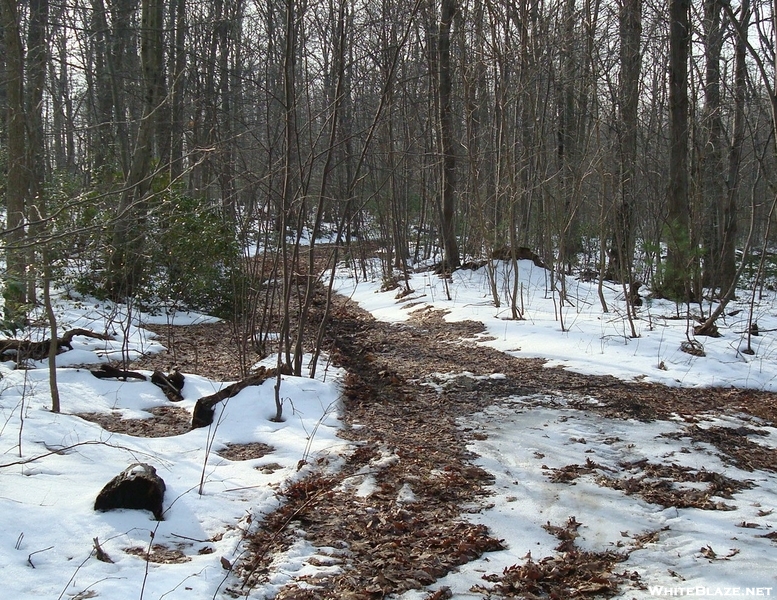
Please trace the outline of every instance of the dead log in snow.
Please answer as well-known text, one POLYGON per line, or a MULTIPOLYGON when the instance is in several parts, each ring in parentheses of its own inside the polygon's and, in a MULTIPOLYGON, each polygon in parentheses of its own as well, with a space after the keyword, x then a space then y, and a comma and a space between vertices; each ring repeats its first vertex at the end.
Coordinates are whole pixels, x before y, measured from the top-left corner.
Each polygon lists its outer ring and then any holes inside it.
POLYGON ((154 371, 151 377, 151 382, 160 387, 167 398, 173 402, 179 402, 184 399, 181 393, 185 383, 184 375, 175 367, 170 373, 166 374, 158 370, 154 371))
POLYGON ((122 472, 105 485, 96 498, 94 506, 94 510, 105 511, 115 509, 144 509, 152 512, 156 520, 163 521, 163 502, 166 486, 154 467, 145 463, 135 463, 130 465, 122 472))
POLYGON ((113 379, 113 378, 126 380, 130 378, 146 381, 147 377, 139 372, 122 370, 108 364, 103 364, 98 369, 90 371, 93 376, 102 379, 113 379))
MULTIPOLYGON (((258 371, 242 380, 228 386, 211 395, 200 398, 196 403, 193 414, 192 421, 192 429, 209 426, 213 421, 215 405, 222 401, 234 396, 247 387, 260 385, 268 379, 276 377, 278 373, 276 368, 267 369, 261 366, 258 371)), ((280 371, 284 374, 292 374, 291 367, 285 364, 280 371)))
MULTIPOLYGON (((38 342, 34 342, 27 340, 8 339, 0 341, 0 356, 8 358, 15 357, 17 363, 27 359, 38 360, 42 360, 48 356, 51 340, 46 340, 38 342)), ((72 348, 63 340, 57 340, 57 352, 59 353, 72 348)))
MULTIPOLYGON (((10 355, 14 355, 18 363, 27 359, 38 360, 42 360, 48 357, 51 344, 51 339, 37 342, 26 340, 9 339, 0 341, 0 356, 10 355)), ((111 336, 94 332, 86 329, 77 328, 68 331, 57 339, 57 349, 58 353, 73 349, 72 344, 73 338, 78 335, 103 340, 110 340, 115 339, 111 336)))
POLYGON ((77 328, 65 332, 58 340, 65 342, 68 347, 72 348, 71 346, 73 337, 78 336, 82 336, 107 341, 115 339, 114 336, 106 334, 102 334, 81 328, 77 328))

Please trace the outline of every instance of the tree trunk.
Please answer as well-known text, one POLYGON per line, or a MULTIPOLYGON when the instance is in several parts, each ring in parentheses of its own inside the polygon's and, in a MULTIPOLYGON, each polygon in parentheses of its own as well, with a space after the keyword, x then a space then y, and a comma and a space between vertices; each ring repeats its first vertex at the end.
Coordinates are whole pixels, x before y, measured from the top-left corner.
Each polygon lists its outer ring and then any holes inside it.
POLYGON ((51 36, 51 52, 56 59, 49 62, 49 76, 51 83, 51 97, 53 108, 52 120, 53 124, 54 168, 59 171, 66 171, 71 174, 74 172, 75 158, 75 139, 73 117, 73 103, 70 93, 70 86, 68 46, 68 31, 63 22, 65 14, 65 5, 56 6, 56 12, 51 18, 52 27, 51 36))
POLYGON ((186 0, 176 0, 170 5, 175 18, 175 28, 174 49, 171 60, 172 66, 172 80, 170 84, 171 96, 171 123, 170 162, 169 166, 171 182, 175 182, 183 173, 184 106, 184 81, 186 65, 186 0))
POLYGON ((705 208, 704 257, 703 281, 705 286, 725 291, 731 283, 730 277, 727 285, 722 279, 722 251, 724 231, 724 214, 727 209, 728 197, 725 187, 725 179, 726 173, 723 160, 723 124, 721 114, 721 99, 720 88, 721 84, 720 63, 723 44, 723 34, 721 26, 721 7, 720 0, 705 0, 703 24, 704 30, 704 48, 706 69, 704 87, 704 105, 702 121, 704 144, 701 153, 702 188, 705 208))
POLYGON ((441 170, 441 204, 440 208, 442 240, 444 249, 444 268, 451 270, 460 266, 460 260, 455 220, 456 166, 454 143, 452 104, 452 79, 450 55, 450 35, 452 22, 456 11, 455 0, 442 0, 440 21, 438 35, 439 105, 440 149, 442 165, 441 170))
MULTIPOLYGON (((740 173, 742 150, 744 143, 746 117, 745 113, 748 79, 746 60, 746 45, 738 35, 736 41, 734 63, 734 118, 732 139, 728 157, 727 194, 722 211, 720 263, 720 271, 721 289, 726 289, 734 282, 736 275, 736 262, 735 249, 737 230, 737 202, 740 186, 740 173)), ((740 14, 742 30, 749 30, 750 14, 750 0, 742 0, 740 14)))
MULTIPOLYGON (((31 0, 28 33, 26 108, 27 134, 28 201, 27 212, 32 222, 37 224, 30 225, 28 236, 39 241, 43 231, 42 217, 47 214, 45 192, 46 169, 43 112, 43 97, 49 50, 47 28, 49 17, 49 0, 31 0)), ((28 251, 28 263, 30 267, 27 296, 28 302, 34 302, 36 295, 36 275, 33 268, 41 263, 36 254, 36 245, 31 245, 28 251)))
POLYGON ((688 87, 688 62, 690 35, 689 18, 690 0, 670 0, 669 113, 670 156, 669 162, 668 215, 665 235, 668 248, 667 262, 662 284, 662 291, 667 297, 689 300, 691 289, 691 249, 690 245, 688 155, 689 131, 688 120, 689 110, 688 87))
POLYGON ((610 277, 619 281, 626 282, 630 280, 635 244, 634 236, 635 182, 637 155, 638 110, 641 63, 640 45, 642 28, 641 22, 642 10, 642 0, 622 0, 619 17, 621 78, 618 103, 619 112, 618 117, 620 150, 619 181, 619 199, 615 210, 614 243, 610 253, 610 277))
POLYGON ((284 146, 282 206, 278 236, 281 258, 283 302, 281 308, 277 363, 277 374, 274 388, 276 409, 275 421, 282 421, 283 402, 280 396, 283 366, 291 364, 290 320, 293 267, 288 254, 287 231, 291 221, 292 205, 295 193, 293 186, 293 169, 296 147, 296 91, 295 80, 297 47, 296 24, 296 0, 286 0, 285 44, 283 70, 284 110, 284 146))
POLYGON ((4 241, 6 249, 6 277, 4 291, 5 304, 4 321, 11 327, 21 327, 26 319, 26 268, 25 251, 20 247, 26 238, 25 223, 25 202, 27 187, 25 157, 25 145, 24 85, 23 80, 24 58, 19 22, 18 3, 14 0, 2 0, 1 9, 5 44, 6 77, 7 165, 5 198, 6 202, 6 233, 4 241))
POLYGON ((578 42, 575 33, 575 0, 565 0, 563 8, 562 23, 562 34, 560 54, 560 83, 558 91, 558 122, 557 145, 561 200, 556 226, 558 227, 559 265, 562 270, 580 249, 578 218, 576 214, 578 209, 577 186, 579 162, 578 140, 580 127, 579 120, 585 117, 576 111, 576 93, 577 79, 581 76, 576 49, 578 42))
POLYGON ((143 116, 140 123, 129 172, 119 204, 113 234, 109 289, 113 299, 132 297, 141 281, 144 239, 143 223, 145 216, 147 195, 151 185, 152 175, 151 170, 156 119, 156 110, 161 100, 160 85, 163 60, 162 35, 163 0, 143 0, 141 20, 141 62, 143 73, 143 116))

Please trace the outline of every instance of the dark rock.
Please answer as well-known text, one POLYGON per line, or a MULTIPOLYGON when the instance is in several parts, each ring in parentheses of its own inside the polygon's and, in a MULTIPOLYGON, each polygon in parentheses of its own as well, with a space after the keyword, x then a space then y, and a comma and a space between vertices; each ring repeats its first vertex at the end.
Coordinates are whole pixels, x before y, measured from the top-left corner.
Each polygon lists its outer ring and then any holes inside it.
POLYGON ((154 467, 144 463, 135 463, 130 465, 121 473, 105 485, 95 500, 94 509, 104 511, 115 509, 143 509, 151 511, 157 520, 163 520, 163 500, 166 487, 162 478, 158 476, 154 467))

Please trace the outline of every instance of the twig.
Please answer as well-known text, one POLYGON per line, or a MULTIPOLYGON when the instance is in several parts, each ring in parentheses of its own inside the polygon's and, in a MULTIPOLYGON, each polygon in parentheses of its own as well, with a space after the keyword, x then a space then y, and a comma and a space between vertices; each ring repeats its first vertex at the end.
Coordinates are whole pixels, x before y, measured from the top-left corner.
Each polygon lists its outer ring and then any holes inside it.
POLYGON ((28 560, 27 561, 34 570, 35 566, 32 562, 31 557, 35 554, 41 553, 50 550, 54 548, 54 546, 50 546, 50 547, 30 553, 28 556, 28 560))
POLYGON ((208 539, 199 539, 181 535, 173 533, 170 533, 171 537, 175 537, 181 539, 187 540, 199 543, 212 543, 212 540, 208 539))
POLYGON ((85 559, 79 564, 66 584, 64 588, 60 594, 57 598, 57 600, 61 600, 65 594, 71 584, 80 570, 87 562, 92 556, 94 550, 92 549, 85 559))
POLYGON ((115 563, 106 552, 101 548, 98 537, 94 537, 93 540, 94 547, 97 560, 107 563, 115 563))
POLYGON ((27 459, 16 461, 10 463, 0 464, 0 469, 13 466, 21 465, 25 465, 55 454, 59 454, 80 446, 93 445, 104 445, 112 448, 124 450, 134 454, 134 453, 139 452, 123 446, 110 444, 103 441, 96 441, 88 441, 76 443, 69 446, 65 446, 61 448, 27 459))
MULTIPOLYGON (((205 452, 198 493, 201 497, 203 494, 204 486, 206 475, 206 471, 210 453, 220 424, 224 416, 224 410, 222 410, 215 424, 211 423, 209 427, 205 452)), ((228 401, 224 405, 225 409, 228 401)))
MULTIPOLYGON (((308 499, 289 516, 274 533, 268 541, 268 545, 277 539, 290 523, 305 509, 322 495, 332 490, 328 489, 321 489, 308 499)), ((245 588, 251 577, 259 567, 259 561, 257 560, 255 565, 245 576, 241 589, 245 588)), ((253 586, 249 586, 249 590, 253 588, 253 586)))

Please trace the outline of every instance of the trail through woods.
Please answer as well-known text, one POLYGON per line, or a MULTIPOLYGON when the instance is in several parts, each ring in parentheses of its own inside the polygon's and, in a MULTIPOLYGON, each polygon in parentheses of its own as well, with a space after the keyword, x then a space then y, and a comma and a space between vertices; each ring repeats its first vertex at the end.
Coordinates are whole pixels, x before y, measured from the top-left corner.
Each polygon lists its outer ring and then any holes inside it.
MULTIPOLYGON (((774 394, 726 389, 686 389, 575 374, 559 368, 544 368, 541 359, 518 359, 475 343, 474 338, 484 330, 478 321, 447 323, 440 311, 407 307, 412 317, 405 323, 383 324, 345 298, 337 297, 326 343, 332 362, 347 369, 342 434, 354 447, 338 469, 322 463, 320 473, 285 488, 281 506, 262 520, 251 535, 248 556, 232 567, 242 583, 229 589, 236 595, 244 595, 273 575, 276 558, 301 542, 326 550, 315 575, 292 578, 277 598, 377 598, 430 585, 429 599, 451 597, 448 589, 431 585, 458 566, 504 546, 499 534, 466 518, 486 507, 495 477, 476 465, 467 444, 484 437, 483 428, 468 424, 470 415, 488 410, 506 398, 557 395, 568 399, 564 406, 600 413, 605 418, 644 422, 665 420, 680 415, 689 435, 712 446, 734 464, 746 470, 776 470, 775 450, 749 441, 747 430, 694 427, 696 415, 746 413, 773 424, 777 419, 774 394)), ((637 573, 618 568, 630 551, 656 540, 659 532, 645 535, 620 551, 586 552, 574 545, 579 524, 572 515, 566 523, 551 524, 545 529, 559 540, 557 553, 490 576, 488 597, 558 593, 611 594, 621 588, 647 589, 637 573)), ((710 496, 729 496, 748 484, 717 477, 700 492, 674 490, 674 482, 699 481, 700 474, 681 468, 660 468, 646 461, 640 465, 623 465, 624 473, 643 473, 628 478, 631 493, 658 505, 717 509, 710 496), (638 486, 649 477, 649 489, 638 486)), ((547 472, 553 482, 570 485, 585 474, 607 472, 590 458, 583 464, 570 465, 547 472)), ((229 362, 223 335, 204 338, 198 361, 220 367, 229 362)), ((599 485, 622 489, 624 479, 599 477, 599 485)))

